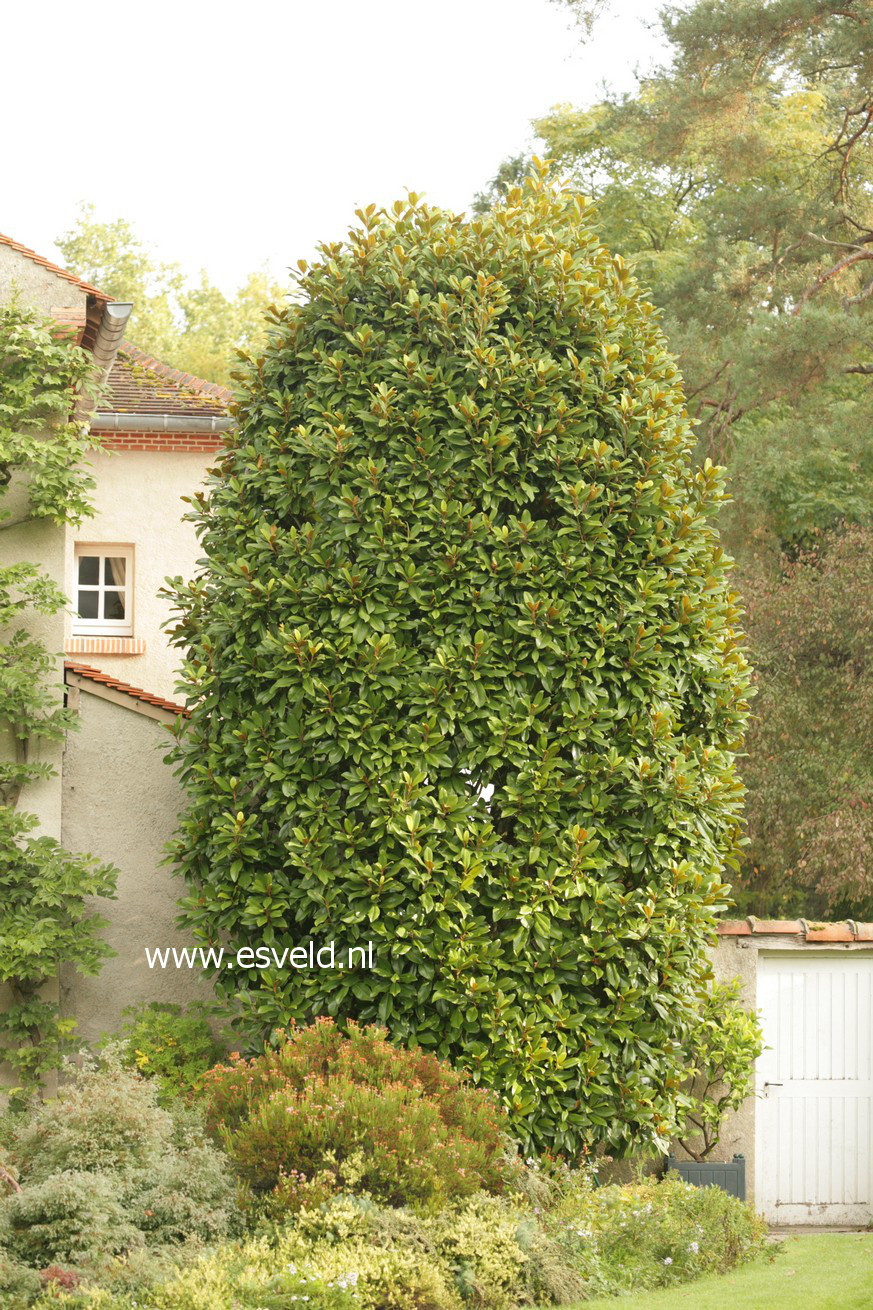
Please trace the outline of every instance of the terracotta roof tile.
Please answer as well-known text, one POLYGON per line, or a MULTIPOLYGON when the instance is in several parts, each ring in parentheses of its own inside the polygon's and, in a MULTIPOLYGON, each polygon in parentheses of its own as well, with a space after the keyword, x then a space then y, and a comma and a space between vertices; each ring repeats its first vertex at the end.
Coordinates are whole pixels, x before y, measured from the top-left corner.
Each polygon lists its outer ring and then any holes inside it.
POLYGON ((806 943, 849 942, 873 942, 873 923, 861 923, 850 920, 834 923, 808 922, 804 920, 759 920, 754 915, 744 920, 726 920, 719 923, 717 928, 718 936, 787 935, 802 936, 806 943))
POLYGON ((104 301, 112 301, 114 298, 82 280, 72 273, 41 256, 31 249, 15 241, 10 237, 0 233, 0 245, 5 245, 56 275, 77 286, 83 291, 104 301))
POLYGON ((188 716, 189 711, 183 706, 123 682, 100 670, 93 667, 65 660, 64 669, 92 681, 100 683, 143 702, 178 715, 188 716))
POLYGON ((855 928, 853 923, 848 921, 841 923, 819 923, 806 925, 805 938, 807 942, 828 942, 832 941, 843 942, 855 940, 855 928))
POLYGON ((122 342, 108 379, 109 393, 98 406, 99 413, 180 415, 190 417, 227 417, 233 393, 227 388, 205 381, 164 364, 127 342, 122 342))

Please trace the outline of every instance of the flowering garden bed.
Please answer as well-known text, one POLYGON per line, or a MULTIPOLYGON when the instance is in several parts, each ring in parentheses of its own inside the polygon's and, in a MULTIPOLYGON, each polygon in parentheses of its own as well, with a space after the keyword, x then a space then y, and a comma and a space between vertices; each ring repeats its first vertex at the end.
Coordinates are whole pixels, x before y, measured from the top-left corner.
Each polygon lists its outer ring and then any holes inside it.
POLYGON ((299 1303, 312 1310, 463 1310, 555 1305, 679 1284, 734 1268, 762 1251, 763 1227, 747 1206, 718 1189, 696 1189, 675 1178, 598 1187, 592 1168, 519 1156, 496 1099, 434 1057, 390 1046, 382 1030, 351 1028, 346 1037, 329 1021, 319 1021, 252 1060, 235 1059, 197 1076, 181 1050, 178 1085, 170 1068, 149 1081, 139 1071, 156 1065, 151 1048, 170 1049, 164 1032, 135 1034, 132 1056, 110 1051, 99 1065, 79 1071, 55 1101, 32 1108, 9 1122, 3 1159, 7 1185, 0 1206, 0 1303, 5 1309, 80 1307, 108 1310, 288 1310, 299 1303))

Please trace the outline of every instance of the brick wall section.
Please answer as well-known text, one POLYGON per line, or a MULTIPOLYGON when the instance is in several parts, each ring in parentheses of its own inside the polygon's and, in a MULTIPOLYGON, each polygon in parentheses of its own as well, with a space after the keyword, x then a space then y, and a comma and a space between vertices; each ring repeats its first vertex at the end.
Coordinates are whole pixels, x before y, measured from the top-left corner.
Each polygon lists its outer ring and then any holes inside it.
POLYGON ((134 433, 114 432, 103 434, 102 446, 106 449, 116 451, 182 453, 211 453, 220 449, 223 444, 222 433, 213 434, 207 433, 192 434, 160 432, 152 433, 144 432, 134 433))

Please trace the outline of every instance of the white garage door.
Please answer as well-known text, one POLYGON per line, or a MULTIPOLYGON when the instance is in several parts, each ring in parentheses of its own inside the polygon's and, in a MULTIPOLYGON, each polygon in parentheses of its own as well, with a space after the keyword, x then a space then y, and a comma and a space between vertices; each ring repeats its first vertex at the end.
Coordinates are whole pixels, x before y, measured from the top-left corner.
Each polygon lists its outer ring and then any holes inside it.
POLYGON ((873 1216, 873 956, 847 952, 841 956, 789 953, 758 958, 758 996, 767 1047, 757 1063, 756 1184, 757 1207, 772 1224, 867 1225, 873 1216))

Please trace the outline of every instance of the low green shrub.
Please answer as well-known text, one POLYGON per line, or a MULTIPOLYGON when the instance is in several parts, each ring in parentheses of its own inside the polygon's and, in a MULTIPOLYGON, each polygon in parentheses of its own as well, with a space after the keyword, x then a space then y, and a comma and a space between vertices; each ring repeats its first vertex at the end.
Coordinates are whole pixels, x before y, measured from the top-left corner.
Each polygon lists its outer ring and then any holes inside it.
POLYGON ((62 1088, 58 1097, 21 1115, 12 1134, 9 1154, 17 1172, 21 1190, 0 1195, 0 1247, 12 1262, 38 1271, 54 1264, 98 1272, 114 1259, 144 1248, 177 1248, 188 1242, 215 1243, 240 1231, 234 1184, 224 1157, 209 1140, 198 1112, 181 1104, 167 1109, 157 1104, 157 1086, 121 1066, 110 1052, 99 1066, 82 1068, 62 1088))
POLYGON ((155 1079, 160 1090, 160 1100, 165 1103, 178 1096, 189 1097, 199 1089, 204 1073, 224 1057, 225 1049, 215 1037, 209 1022, 209 1010, 205 1005, 194 1004, 184 1010, 178 1005, 153 1002, 124 1010, 125 1021, 114 1039, 123 1043, 121 1061, 127 1067, 136 1069, 144 1078, 155 1079))
POLYGON ((125 1191, 125 1204, 129 1214, 150 1245, 180 1244, 194 1239, 206 1243, 213 1243, 242 1227, 236 1209, 235 1190, 225 1159, 204 1136, 200 1124, 185 1126, 183 1132, 177 1124, 172 1150, 166 1151, 148 1172, 131 1179, 125 1191))
POLYGON ((473 1087, 459 1073, 429 1054, 392 1047, 382 1029, 350 1026, 346 1036, 329 1020, 322 1018, 309 1027, 291 1030, 277 1047, 250 1061, 237 1058, 207 1074, 204 1083, 208 1124, 225 1145, 242 1180, 260 1197, 269 1196, 268 1208, 274 1215, 315 1204, 341 1191, 363 1192, 389 1205, 442 1203, 481 1191, 501 1192, 507 1177, 505 1118, 491 1093, 473 1087))
POLYGON ((482 1143, 456 1135, 440 1118, 439 1108, 416 1088, 396 1083, 377 1088, 359 1086, 345 1078, 313 1080, 303 1093, 278 1093, 256 1110, 251 1119, 228 1138, 230 1152, 240 1176, 258 1192, 272 1191, 275 1201, 295 1210, 299 1198, 309 1197, 309 1180, 319 1186, 332 1184, 331 1191, 359 1190, 390 1205, 421 1204, 473 1194, 485 1186, 499 1190, 502 1185, 499 1162, 482 1143))
POLYGON ((6 1200, 0 1213, 0 1240, 12 1257, 25 1265, 38 1270, 55 1263, 84 1265, 107 1256, 116 1255, 143 1243, 143 1234, 128 1218, 119 1187, 109 1175, 85 1171, 68 1171, 54 1174, 6 1200))
POLYGON ((8 1151, 17 1166, 22 1187, 45 1181, 49 1176, 71 1170, 118 1173, 151 1167, 172 1140, 175 1125, 171 1113, 157 1105, 155 1089, 143 1079, 120 1067, 116 1052, 107 1052, 98 1064, 86 1064, 78 1069, 71 1069, 56 1098, 33 1104, 29 1112, 19 1116, 8 1151))
POLYGON ((0 1306, 7 1307, 29 1306, 40 1291, 43 1284, 38 1272, 25 1266, 0 1249, 0 1306))
POLYGON ((759 1253, 767 1228, 750 1208, 718 1188, 698 1189, 670 1175, 662 1181, 653 1180, 622 1186, 568 1188, 553 1210, 544 1217, 543 1228, 563 1260, 581 1278, 588 1296, 615 1294, 684 1282, 707 1273, 722 1273, 759 1253))
MULTIPOLYGON (((232 1249, 228 1246, 205 1248, 202 1243, 193 1241, 177 1246, 136 1246, 119 1255, 106 1255, 100 1260, 95 1259, 85 1267, 51 1267, 40 1271, 40 1278, 47 1293, 52 1294, 37 1301, 37 1305, 47 1304, 57 1310, 59 1292, 66 1287, 76 1290, 76 1295, 60 1301, 68 1310, 81 1305, 104 1304, 116 1310, 133 1310, 148 1303, 148 1295, 174 1279, 179 1273, 202 1259, 207 1250, 232 1249)), ((0 1300, 3 1310, 30 1310, 33 1301, 14 1302, 9 1306, 0 1300)))
POLYGON ((341 1274, 331 1280, 320 1279, 312 1270, 296 1263, 293 1258, 299 1244, 292 1241, 273 1244, 262 1238, 239 1245, 226 1245, 180 1269, 172 1270, 164 1281, 151 1286, 131 1284, 130 1290, 85 1285, 67 1296, 57 1291, 35 1302, 34 1310, 167 1310, 350 1310, 361 1310, 361 1302, 354 1294, 356 1278, 341 1274))
MULTIPOLYGON (((418 1268, 431 1266, 439 1271, 452 1296, 434 1304, 449 1307, 458 1296, 465 1303, 497 1310, 532 1304, 567 1304, 597 1295, 613 1295, 689 1281, 705 1273, 725 1272, 762 1251, 765 1227, 750 1208, 718 1189, 696 1189, 674 1179, 625 1187, 593 1188, 586 1174, 570 1177, 553 1210, 544 1212, 510 1196, 478 1196, 433 1213, 421 1214, 385 1209, 358 1199, 340 1198, 318 1211, 300 1214, 293 1231, 305 1239, 304 1257, 326 1279, 358 1258, 362 1250, 404 1251, 418 1268)), ((382 1292, 372 1289, 367 1264, 356 1264, 362 1271, 357 1293, 368 1310, 383 1310, 382 1292)))
POLYGON ((436 1307, 448 1309, 464 1302, 491 1307, 511 1306, 519 1299, 526 1301, 528 1257, 518 1242, 518 1229, 524 1218, 524 1208, 508 1198, 483 1194, 429 1213, 384 1208, 360 1198, 342 1197, 316 1211, 300 1213, 293 1230, 306 1241, 301 1257, 323 1277, 331 1278, 339 1268, 353 1266, 358 1272, 357 1293, 362 1305, 378 1310, 394 1303, 384 1281, 389 1269, 408 1297, 422 1296, 427 1285, 436 1307), (425 1270, 432 1272, 428 1282, 423 1281, 425 1270))

